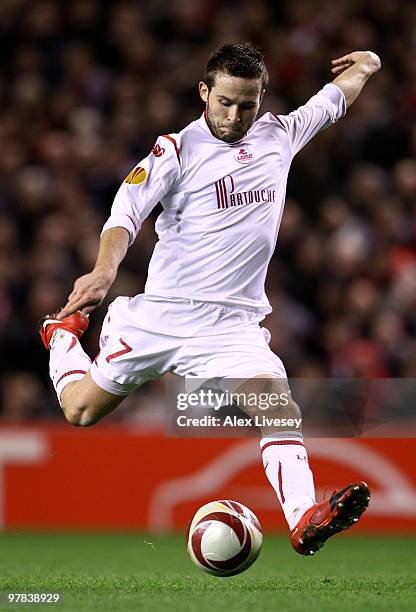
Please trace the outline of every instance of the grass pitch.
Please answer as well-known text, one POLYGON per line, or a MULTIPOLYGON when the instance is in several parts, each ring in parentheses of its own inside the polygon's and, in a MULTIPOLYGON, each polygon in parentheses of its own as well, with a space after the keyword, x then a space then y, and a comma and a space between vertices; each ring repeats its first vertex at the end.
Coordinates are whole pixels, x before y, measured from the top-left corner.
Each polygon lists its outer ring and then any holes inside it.
POLYGON ((134 611, 205 612, 222 609, 232 612, 250 612, 275 610, 307 612, 320 612, 338 609, 360 611, 416 611, 416 537, 361 537, 343 533, 327 543, 324 549, 311 558, 304 558, 293 552, 286 537, 266 536, 263 549, 257 562, 246 572, 238 576, 224 579, 208 576, 196 569, 187 556, 183 536, 158 537, 142 534, 113 534, 67 533, 47 534, 9 533, 0 536, 0 572, 1 610, 55 609, 61 611, 134 611), (60 604, 39 604, 13 605, 5 603, 8 592, 60 593, 62 600, 60 604))

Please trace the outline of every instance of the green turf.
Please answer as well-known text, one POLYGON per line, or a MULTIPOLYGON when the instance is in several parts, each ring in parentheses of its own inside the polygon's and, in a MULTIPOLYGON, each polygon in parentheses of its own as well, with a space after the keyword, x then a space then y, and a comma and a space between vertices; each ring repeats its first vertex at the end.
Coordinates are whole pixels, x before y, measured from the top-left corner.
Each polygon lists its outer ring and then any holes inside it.
POLYGON ((64 601, 60 604, 16 606, 1 604, 0 610, 21 610, 36 609, 103 611, 190 611, 205 612, 222 609, 227 612, 250 612, 275 610, 303 612, 345 610, 388 611, 416 610, 416 537, 360 537, 345 533, 332 540, 314 557, 304 558, 291 551, 287 538, 267 536, 259 559, 246 573, 225 580, 205 575, 193 566, 185 552, 183 536, 156 537, 142 534, 8 534, 0 535, 0 588, 4 602, 4 592, 59 592, 64 601))

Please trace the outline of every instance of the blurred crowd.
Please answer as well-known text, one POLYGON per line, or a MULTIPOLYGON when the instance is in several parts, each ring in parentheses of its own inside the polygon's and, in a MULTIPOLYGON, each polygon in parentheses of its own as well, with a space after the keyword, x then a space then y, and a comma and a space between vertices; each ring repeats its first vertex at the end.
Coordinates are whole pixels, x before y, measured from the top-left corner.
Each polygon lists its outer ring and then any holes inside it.
MULTIPOLYGON (((0 11, 0 291, 1 420, 14 422, 39 417, 62 418, 48 375, 48 356, 34 332, 37 320, 66 302, 75 278, 93 268, 101 229, 119 185, 137 161, 148 154, 158 134, 179 131, 203 111, 196 88, 211 50, 223 43, 249 40, 263 49, 270 74, 270 86, 261 112, 287 113, 303 103, 332 78, 329 61, 349 51, 371 49, 379 54, 384 65, 343 119, 314 139, 295 159, 289 180, 287 202, 275 256, 271 262, 267 288, 274 311, 264 323, 272 333, 272 348, 283 360, 291 377, 416 377, 416 4, 411 0, 281 0, 155 0, 151 2, 114 0, 1 0, 0 11)), ((117 295, 133 295, 143 290, 148 262, 155 242, 154 221, 160 210, 156 207, 138 235, 104 304, 93 315, 83 345, 92 357, 97 353, 99 330, 109 302, 117 295)), ((159 382, 137 392, 109 420, 155 423, 163 410, 159 382)))

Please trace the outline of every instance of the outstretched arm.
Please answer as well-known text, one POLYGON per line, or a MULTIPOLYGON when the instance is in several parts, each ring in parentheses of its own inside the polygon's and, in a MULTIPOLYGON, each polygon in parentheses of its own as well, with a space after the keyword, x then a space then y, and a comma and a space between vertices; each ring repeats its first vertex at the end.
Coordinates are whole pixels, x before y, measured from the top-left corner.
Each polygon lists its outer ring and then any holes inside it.
POLYGON ((357 51, 332 61, 332 72, 339 75, 334 79, 333 83, 339 87, 345 95, 347 109, 356 100, 368 79, 380 69, 381 65, 380 57, 371 51, 357 51))
POLYGON ((100 305, 114 281, 116 276, 119 265, 123 259, 127 251, 129 239, 129 234, 127 230, 121 227, 116 227, 107 230, 101 235, 99 250, 95 266, 92 272, 80 277, 76 280, 72 291, 68 298, 67 303, 58 315, 57 319, 61 319, 79 310, 87 314, 100 305))

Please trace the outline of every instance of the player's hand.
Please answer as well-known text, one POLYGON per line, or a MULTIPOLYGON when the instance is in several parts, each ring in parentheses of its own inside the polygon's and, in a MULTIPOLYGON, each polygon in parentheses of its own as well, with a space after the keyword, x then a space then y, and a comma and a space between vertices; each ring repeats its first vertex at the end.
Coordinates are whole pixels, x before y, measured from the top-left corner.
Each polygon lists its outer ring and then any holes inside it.
POLYGON ((372 74, 378 71, 381 66, 380 58, 374 53, 370 51, 356 51, 336 59, 332 60, 332 73, 336 74, 340 74, 355 64, 360 64, 363 68, 365 70, 372 74))
POLYGON ((107 293, 114 279, 109 277, 108 274, 95 270, 81 277, 75 281, 73 289, 64 308, 58 313, 57 318, 62 319, 80 309, 84 314, 88 314, 101 304, 107 293))

